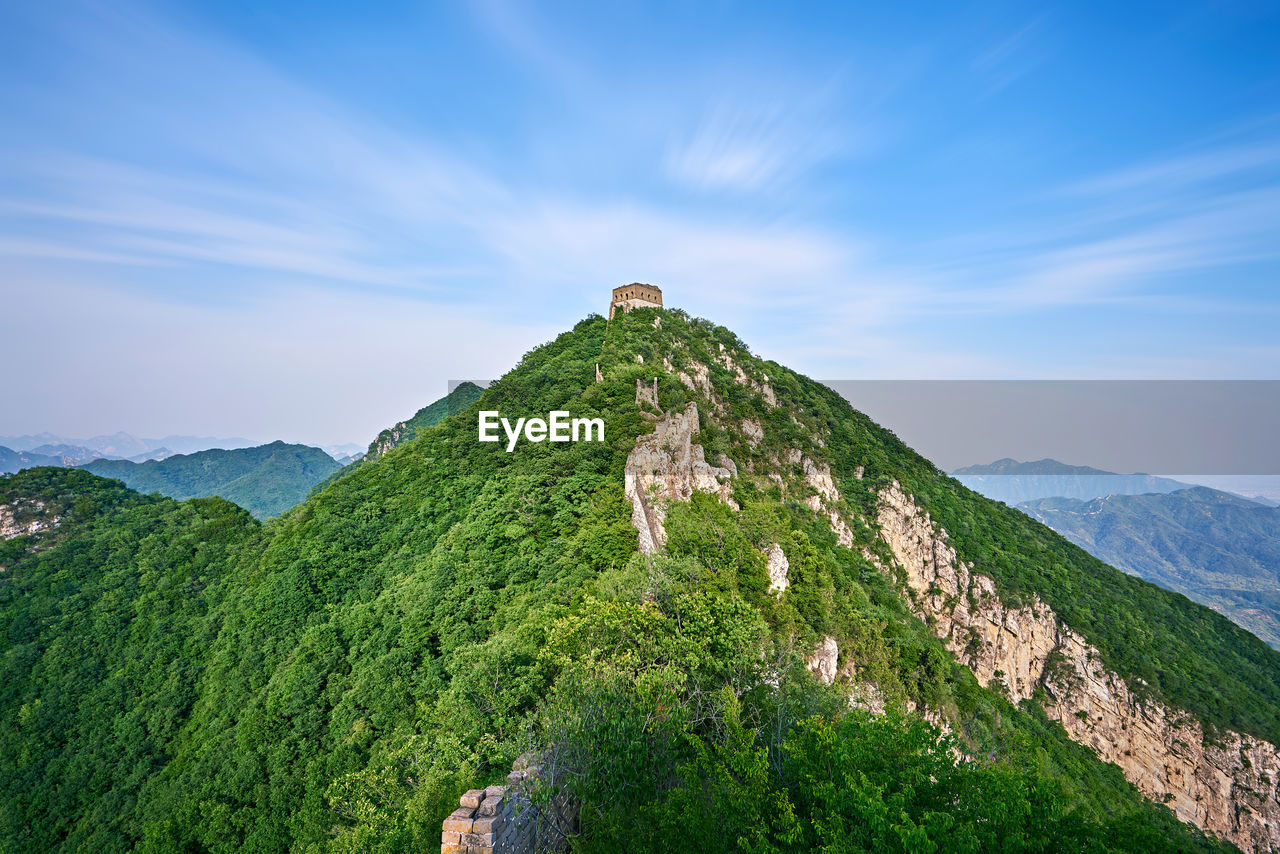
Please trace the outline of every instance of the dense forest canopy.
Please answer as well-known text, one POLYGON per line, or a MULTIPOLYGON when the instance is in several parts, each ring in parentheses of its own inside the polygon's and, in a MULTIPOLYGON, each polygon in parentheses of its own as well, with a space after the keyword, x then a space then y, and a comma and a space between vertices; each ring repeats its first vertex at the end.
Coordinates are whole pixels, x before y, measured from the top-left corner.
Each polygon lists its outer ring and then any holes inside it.
POLYGON ((261 446, 228 450, 214 449, 139 463, 123 460, 95 460, 80 467, 102 476, 119 479, 141 493, 155 492, 178 499, 217 496, 239 504, 260 520, 276 516, 301 502, 315 485, 339 470, 339 464, 320 448, 277 441, 261 446))
POLYGON ((753 357, 731 332, 677 312, 640 309, 608 321, 596 315, 528 355, 477 400, 325 483, 304 503, 263 525, 224 500, 145 497, 79 470, 33 469, 0 480, 0 502, 58 523, 0 545, 0 851, 423 851, 439 844, 441 822, 464 790, 501 780, 515 758, 532 747, 561 751, 583 805, 578 851, 667 850, 674 833, 693 850, 1216 850, 1221 844, 1179 823, 1050 721, 1034 700, 1017 705, 979 683, 910 612, 892 579, 862 553, 884 548, 867 528, 849 549, 798 499, 745 472, 767 455, 721 425, 756 418, 774 440, 823 454, 851 508, 869 513, 877 488, 895 478, 915 494, 1005 596, 1038 594, 1103 652, 1108 666, 1208 723, 1280 740, 1280 655, 1206 608, 1107 567, 1029 518, 964 489, 820 384, 753 357), (653 423, 636 403, 635 380, 657 377, 663 411, 699 402, 705 455, 736 460, 735 509, 703 493, 669 508, 662 554, 641 556, 622 482, 626 456, 653 423), (475 440, 479 407, 540 415, 559 408, 606 421, 605 443, 522 444, 512 453, 475 440), (819 685, 803 661, 825 634, 840 637, 842 654, 884 699, 886 715, 849 710, 848 687, 819 685), (723 345, 770 379, 780 406, 766 406, 757 394, 725 395, 715 408, 670 373, 697 358, 718 390, 736 387, 731 372, 713 357, 723 345), (770 594, 763 548, 781 542, 790 560, 790 588, 770 594), (929 708, 952 723, 945 737, 910 709, 929 708))

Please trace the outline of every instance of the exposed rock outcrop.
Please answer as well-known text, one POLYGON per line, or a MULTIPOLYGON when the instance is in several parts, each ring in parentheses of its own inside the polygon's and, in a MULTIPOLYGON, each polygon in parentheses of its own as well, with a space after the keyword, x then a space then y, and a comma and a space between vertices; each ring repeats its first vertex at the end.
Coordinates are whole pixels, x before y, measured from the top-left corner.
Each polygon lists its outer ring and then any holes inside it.
POLYGON ((835 505, 840 501, 840 493, 831 475, 829 466, 825 464, 818 465, 795 449, 790 452, 791 464, 801 466, 805 483, 816 493, 805 498, 805 502, 813 511, 826 518, 831 529, 836 534, 839 545, 849 547, 853 546, 853 533, 835 505))
POLYGON ((725 348, 723 344, 720 344, 717 359, 734 377, 735 382, 740 386, 752 389, 760 394, 768 406, 773 407, 778 405, 775 393, 771 386, 767 375, 762 375, 763 380, 752 379, 733 358, 733 352, 725 348))
POLYGON ((788 575, 789 567, 789 562, 780 545, 775 543, 766 551, 767 569, 770 582, 769 590, 775 592, 785 591, 789 585, 788 575))
POLYGON ((1233 732, 1221 733, 1216 744, 1206 746, 1201 725, 1185 713, 1137 695, 1120 676, 1102 666, 1100 653, 1080 635, 1062 623, 1050 607, 1037 597, 1021 607, 1008 607, 998 597, 993 581, 960 560, 946 536, 896 483, 880 491, 878 517, 881 534, 903 572, 913 609, 986 686, 1002 687, 1014 702, 1032 697, 1037 688, 1044 688, 1046 714, 1059 721, 1072 739, 1091 748, 1104 760, 1117 764, 1126 776, 1146 796, 1168 805, 1179 818, 1222 836, 1247 851, 1280 849, 1280 755, 1273 744, 1233 732))
POLYGON ((0 540, 7 540, 19 536, 33 534, 54 528, 59 524, 61 518, 54 514, 50 514, 44 501, 20 499, 10 504, 0 504, 0 540))
POLYGON ((637 378, 636 383, 636 405, 642 408, 647 404, 654 409, 660 409, 658 401, 658 381, 655 376, 651 387, 644 384, 641 379, 637 378))
POLYGON ((399 444, 407 429, 407 422, 402 421, 383 431, 376 439, 366 456, 370 461, 379 459, 399 444))
POLYGON ((738 477, 738 472, 737 465, 731 458, 724 454, 720 454, 717 459, 718 465, 728 471, 731 477, 738 477))
POLYGON ((849 700, 849 707, 864 709, 875 715, 881 715, 885 713, 886 707, 885 699, 881 691, 874 683, 853 681, 850 689, 849 700))
POLYGON ((803 470, 806 481, 825 502, 834 502, 839 500, 839 492, 835 485, 831 475, 829 466, 816 464, 806 456, 802 461, 803 470))
POLYGON ((676 371, 668 358, 666 365, 668 372, 674 372, 679 380, 689 389, 700 393, 709 399, 714 399, 714 387, 710 380, 709 371, 706 365, 696 361, 691 361, 688 372, 684 371, 676 371))
POLYGON ((729 481, 733 475, 729 468, 711 465, 706 462, 702 446, 693 443, 692 438, 700 429, 697 405, 691 402, 680 412, 667 414, 657 421, 653 432, 639 438, 626 463, 624 491, 633 506, 632 521, 638 532, 640 552, 650 555, 661 548, 666 538, 664 525, 667 502, 688 500, 696 490, 714 494, 737 511, 729 481))
POLYGON ((839 653, 838 642, 831 636, 825 636, 822 641, 806 661, 807 668, 825 685, 832 685, 836 679, 839 653))

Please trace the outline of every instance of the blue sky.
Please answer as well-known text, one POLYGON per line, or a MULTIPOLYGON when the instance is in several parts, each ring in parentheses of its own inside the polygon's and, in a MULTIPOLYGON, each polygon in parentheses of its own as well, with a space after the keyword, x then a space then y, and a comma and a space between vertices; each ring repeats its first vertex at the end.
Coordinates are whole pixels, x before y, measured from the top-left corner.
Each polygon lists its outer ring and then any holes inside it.
POLYGON ((468 4, 6 3, 0 10, 0 332, 11 367, 0 433, 208 433, 317 442, 362 441, 442 393, 449 378, 497 376, 530 348, 606 304, 610 287, 635 280, 661 284, 670 303, 734 328, 756 351, 818 378, 1276 378, 1280 368, 1280 7, 1273 3, 1033 4, 533 4, 488 1, 468 4))

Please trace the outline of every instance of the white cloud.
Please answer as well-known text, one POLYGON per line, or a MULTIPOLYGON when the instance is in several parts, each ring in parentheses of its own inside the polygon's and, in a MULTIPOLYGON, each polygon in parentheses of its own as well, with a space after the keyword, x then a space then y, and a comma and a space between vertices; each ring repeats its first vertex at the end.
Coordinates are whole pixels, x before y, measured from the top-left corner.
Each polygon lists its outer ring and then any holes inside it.
POLYGON ((757 191, 776 187, 779 183, 799 175, 825 160, 853 147, 852 134, 836 132, 829 118, 823 118, 832 109, 826 97, 820 95, 800 99, 788 106, 778 102, 733 107, 724 105, 714 108, 699 121, 692 133, 673 136, 667 147, 664 163, 668 176, 698 190, 757 191))
MULTIPOLYGON (((126 65, 145 55, 142 79, 103 82, 100 109, 120 112, 152 134, 165 155, 131 163, 99 153, 16 152, 1 164, 0 228, 6 290, 25 293, 27 317, 66 332, 51 375, 86 373, 84 408, 101 413, 93 426, 57 428, 72 435, 126 427, 142 432, 180 432, 179 424, 132 424, 107 390, 123 375, 144 384, 117 396, 145 412, 144 391, 164 384, 164 365, 214 395, 212 410, 193 391, 173 412, 211 417, 254 410, 261 426, 228 421, 219 432, 284 432, 288 420, 336 425, 318 440, 357 438, 406 415, 473 363, 493 374, 585 310, 601 310, 609 287, 628 280, 662 284, 674 303, 728 324, 771 357, 817 373, 905 376, 1006 375, 1036 362, 1010 363, 998 340, 966 341, 953 328, 979 317, 1021 320, 1064 307, 1171 306, 1161 277, 1275 256, 1280 208, 1275 142, 1228 145, 1131 166, 1031 200, 1030 215, 960 239, 930 240, 926 233, 895 255, 889 242, 794 202, 823 166, 864 150, 873 115, 854 133, 837 84, 790 80, 764 92, 740 80, 719 100, 694 87, 669 108, 672 123, 648 125, 666 176, 689 194, 627 180, 624 192, 585 180, 547 186, 522 166, 504 171, 459 148, 391 127, 301 86, 236 48, 162 24, 112 19, 93 36, 96 52, 126 65), (254 366, 268 365, 288 390, 258 388, 254 366), (330 391, 354 402, 344 412, 326 409, 330 391), (203 93, 199 110, 186 109, 191 90, 203 93)), ((479 9, 494 31, 550 77, 583 75, 532 17, 499 3, 479 9)), ((978 71, 1016 66, 1031 29, 978 62, 978 71)), ((30 396, 29 411, 57 411, 67 404, 30 396)), ((600 96, 587 74, 577 97, 600 96)), ((15 328, 4 333, 37 346, 32 335, 15 328)), ((568 148, 556 156, 569 163, 585 151, 568 148)), ((23 423, 14 432, 57 425, 23 423)))
POLYGON ((971 64, 972 69, 986 82, 988 95, 996 93, 1015 82, 1044 60, 1045 48, 1038 43, 1046 22, 1046 17, 1041 15, 1002 38, 995 44, 978 55, 971 64))

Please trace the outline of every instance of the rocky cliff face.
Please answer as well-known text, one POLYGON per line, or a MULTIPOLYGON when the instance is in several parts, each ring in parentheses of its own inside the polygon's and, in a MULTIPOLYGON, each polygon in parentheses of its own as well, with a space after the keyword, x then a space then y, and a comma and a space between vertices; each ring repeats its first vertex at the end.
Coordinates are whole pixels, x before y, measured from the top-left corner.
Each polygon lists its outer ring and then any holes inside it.
POLYGON ((838 643, 834 637, 828 635, 824 637, 822 641, 806 661, 806 666, 824 685, 830 685, 834 683, 838 672, 839 648, 838 643))
POLYGON ((629 455, 626 465, 624 491, 633 506, 632 520, 639 534, 639 549, 644 554, 652 554, 665 543, 664 523, 667 503, 673 500, 688 500, 695 491, 710 492, 735 509, 739 508, 732 496, 729 481, 734 474, 728 467, 711 465, 706 462, 703 448, 691 440, 700 428, 697 404, 690 403, 680 412, 667 414, 658 419, 653 432, 641 437, 629 455))
POLYGON ((1223 733, 1216 744, 1205 744, 1201 725, 1180 711, 1138 697, 1119 676, 1103 667, 1100 654, 1038 598, 1017 608, 1003 604, 991 579, 973 572, 947 541, 947 537, 896 483, 880 492, 877 522, 900 570, 914 610, 986 686, 1002 686, 1013 701, 1025 700, 1042 687, 1046 713, 1060 722, 1072 739, 1091 748, 1104 760, 1117 764, 1128 779, 1148 797, 1167 804, 1179 818, 1220 835, 1247 851, 1280 849, 1280 755, 1272 744, 1234 732, 1223 733))
MULTIPOLYGON (((686 357, 678 370, 669 356, 661 361, 668 372, 703 400, 680 411, 660 414, 656 385, 637 384, 636 406, 656 423, 654 432, 641 436, 627 460, 625 490, 643 554, 656 553, 665 543, 663 524, 670 501, 688 500, 695 491, 709 492, 736 509, 730 481, 739 474, 739 466, 726 458, 711 466, 695 439, 699 426, 699 404, 721 428, 736 436, 746 450, 740 474, 777 485, 785 499, 800 501, 828 524, 842 546, 853 547, 855 533, 874 521, 897 566, 885 566, 870 548, 862 551, 867 560, 898 576, 913 610, 985 686, 1003 691, 1014 703, 1035 697, 1074 740, 1091 748, 1102 760, 1114 763, 1144 795, 1171 808, 1179 818, 1228 839, 1245 850, 1280 850, 1280 753, 1272 743, 1229 731, 1207 745, 1202 727, 1187 714, 1145 698, 1103 665, 1100 653, 1035 596, 1016 606, 1003 602, 992 579, 977 572, 959 556, 946 535, 897 483, 878 492, 876 519, 864 519, 847 505, 828 464, 821 460, 825 437, 816 429, 803 450, 774 444, 758 418, 730 419, 722 394, 757 394, 768 409, 780 405, 766 375, 745 371, 736 351, 722 347, 711 359, 729 371, 730 384, 717 389, 705 364, 686 357)), ((840 662, 840 640, 824 636, 805 663, 826 685, 842 680, 850 684, 852 705, 882 712, 885 703, 876 686, 861 678, 853 661, 840 662)), ((778 594, 789 586, 787 555, 777 543, 764 547, 771 589, 778 594)), ((917 710, 945 730, 950 726, 934 709, 917 710)))
POLYGON ((770 581, 770 591, 780 593, 786 590, 789 585, 789 562, 784 552, 779 544, 773 543, 766 552, 767 570, 770 581))
MULTIPOLYGON (((8 540, 19 536, 39 534, 54 530, 62 520, 46 503, 37 499, 19 499, 13 502, 0 504, 0 541, 8 540)), ((0 575, 7 573, 9 568, 0 564, 0 575)))
POLYGON ((403 421, 384 431, 376 437, 366 455, 371 460, 379 459, 399 444, 407 429, 407 423, 403 421))
POLYGON ((38 533, 56 527, 61 520, 58 516, 49 512, 44 502, 39 500, 19 500, 9 504, 0 504, 0 540, 7 540, 18 536, 38 533))

